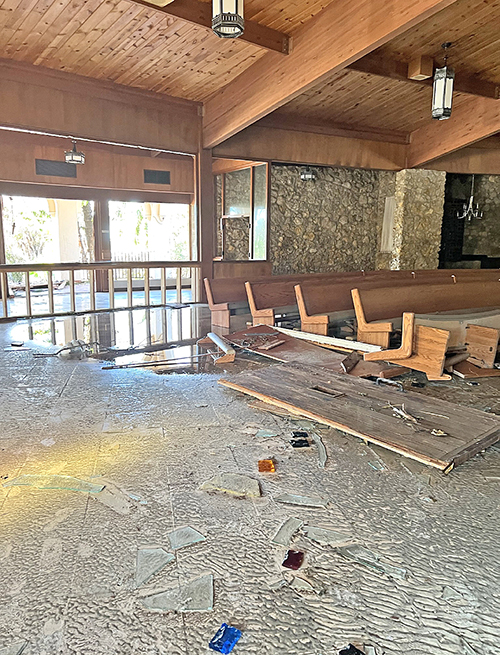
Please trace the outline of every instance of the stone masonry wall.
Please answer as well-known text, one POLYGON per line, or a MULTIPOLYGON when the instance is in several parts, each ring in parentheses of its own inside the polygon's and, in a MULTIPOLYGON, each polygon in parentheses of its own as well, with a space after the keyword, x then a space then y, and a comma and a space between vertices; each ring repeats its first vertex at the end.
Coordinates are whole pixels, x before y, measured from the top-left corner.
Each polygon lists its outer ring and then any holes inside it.
POLYGON ((304 182, 300 179, 301 166, 272 165, 271 174, 270 239, 269 257, 273 262, 273 274, 284 274, 372 269, 376 267, 384 209, 385 195, 395 174, 371 170, 317 167, 313 169, 317 177, 316 181, 304 182))
POLYGON ((474 197, 484 214, 483 219, 466 222, 464 232, 464 254, 486 255, 492 257, 500 257, 500 176, 492 175, 476 175, 474 197))
POLYGON ((398 172, 396 176, 394 234, 394 245, 390 265, 390 269, 434 269, 438 267, 443 213, 446 173, 439 171, 409 169, 398 172))

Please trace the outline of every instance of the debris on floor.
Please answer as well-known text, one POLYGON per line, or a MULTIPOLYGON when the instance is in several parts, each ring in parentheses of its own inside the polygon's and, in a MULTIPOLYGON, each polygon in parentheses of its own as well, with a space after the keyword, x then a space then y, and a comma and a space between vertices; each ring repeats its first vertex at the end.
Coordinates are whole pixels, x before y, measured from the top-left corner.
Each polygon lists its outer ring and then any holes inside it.
POLYGON ((9 645, 4 647, 0 647, 0 655, 21 655, 25 650, 28 644, 26 640, 15 642, 9 645))
POLYGON ((300 592, 318 593, 312 584, 306 580, 300 577, 294 576, 294 577, 289 586, 294 590, 300 592))
POLYGON ((276 437, 280 434, 275 430, 261 429, 260 430, 259 429, 255 435, 255 436, 261 438, 271 438, 276 437))
POLYGON ((144 502, 139 500, 132 494, 127 493, 111 482, 102 478, 98 478, 103 484, 103 490, 98 494, 90 496, 96 501, 111 509, 117 513, 123 515, 129 514, 138 504, 143 504, 144 502))
POLYGON ((162 612, 204 612, 213 610, 214 597, 213 576, 211 573, 194 579, 187 583, 155 591, 149 590, 145 590, 141 598, 141 603, 145 609, 162 612))
POLYGON ((327 456, 327 452, 323 442, 320 436, 317 433, 313 432, 311 434, 311 438, 315 444, 318 450, 318 464, 319 468, 325 468, 327 461, 328 457, 327 456))
POLYGON ((171 549, 175 551, 184 548, 184 547, 205 541, 206 537, 190 526, 186 526, 177 529, 171 532, 167 533, 171 549))
POLYGON ((285 493, 278 496, 274 497, 275 502, 286 504, 297 505, 307 507, 326 508, 329 501, 326 500, 318 496, 305 496, 290 494, 285 493))
POLYGON ((56 489, 74 491, 78 491, 95 494, 103 491, 104 485, 94 484, 71 476, 59 475, 25 474, 3 483, 2 487, 29 486, 41 489, 56 489))
POLYGON ((259 472, 268 473, 275 473, 276 471, 276 464, 274 460, 272 459, 264 459, 258 461, 258 468, 259 472))
POLYGON ((294 534, 302 527, 304 521, 291 517, 289 517, 280 527, 276 533, 271 540, 271 544, 272 543, 276 545, 288 547, 294 534))
POLYGON ((367 655, 362 651, 352 644, 349 644, 347 647, 339 651, 339 655, 367 655))
POLYGON ((290 438, 290 443, 293 448, 304 448, 310 446, 309 437, 308 433, 304 431, 293 431, 291 440, 290 438))
POLYGON ((231 473, 222 473, 214 476, 203 483, 199 488, 203 491, 225 493, 234 496, 256 498, 262 495, 259 483, 258 481, 246 475, 231 473))
POLYGON ((386 574, 390 577, 402 579, 406 579, 407 575, 407 571, 403 568, 397 567, 381 562, 378 556, 369 550, 362 546, 354 543, 353 545, 337 547, 336 550, 343 556, 348 559, 354 560, 358 563, 382 573, 386 574))
POLYGON ((322 545, 326 545, 336 547, 347 544, 351 539, 347 536, 334 530, 306 525, 301 529, 307 538, 322 545))
POLYGON ((233 648, 242 636, 242 632, 236 628, 232 627, 225 623, 223 623, 215 635, 209 643, 209 648, 215 651, 226 655, 232 652, 233 648))
POLYGON ((171 553, 167 552, 163 547, 147 547, 145 546, 138 549, 136 563, 136 577, 135 579, 137 588, 147 583, 153 576, 164 568, 168 564, 175 560, 175 556, 171 553))
POLYGON ((289 550, 287 553, 285 558, 282 563, 283 567, 293 570, 298 570, 302 565, 304 561, 305 554, 301 551, 289 550))

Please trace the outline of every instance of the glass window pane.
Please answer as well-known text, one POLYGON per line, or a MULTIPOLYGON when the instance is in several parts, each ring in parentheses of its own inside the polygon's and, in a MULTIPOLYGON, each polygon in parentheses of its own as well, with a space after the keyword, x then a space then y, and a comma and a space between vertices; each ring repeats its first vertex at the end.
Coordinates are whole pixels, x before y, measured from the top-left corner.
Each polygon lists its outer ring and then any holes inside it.
POLYGON ((267 251, 267 165, 265 164, 254 168, 254 195, 253 238, 253 259, 260 260, 266 259, 267 251))

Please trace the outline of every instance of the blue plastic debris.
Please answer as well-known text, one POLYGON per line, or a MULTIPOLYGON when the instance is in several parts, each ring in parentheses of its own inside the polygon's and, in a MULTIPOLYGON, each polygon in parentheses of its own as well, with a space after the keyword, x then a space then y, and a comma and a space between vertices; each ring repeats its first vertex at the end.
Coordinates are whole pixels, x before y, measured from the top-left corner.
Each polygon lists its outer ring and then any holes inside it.
POLYGON ((209 648, 220 653, 225 654, 231 653, 234 647, 242 635, 241 631, 236 628, 232 627, 225 623, 223 623, 209 644, 209 648))

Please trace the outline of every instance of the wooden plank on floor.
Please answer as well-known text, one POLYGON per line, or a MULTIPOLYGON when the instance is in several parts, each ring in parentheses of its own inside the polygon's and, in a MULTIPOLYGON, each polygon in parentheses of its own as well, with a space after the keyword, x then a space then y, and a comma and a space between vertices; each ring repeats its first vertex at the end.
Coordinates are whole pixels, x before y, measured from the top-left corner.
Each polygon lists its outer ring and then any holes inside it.
POLYGON ((475 366, 472 362, 467 360, 459 363, 453 366, 453 373, 459 377, 465 379, 475 379, 491 377, 500 377, 500 370, 495 368, 489 369, 482 368, 475 366))
MULTIPOLYGON (((252 344, 244 347, 249 351, 266 357, 277 362, 293 363, 320 366, 340 374, 346 373, 342 367, 342 362, 347 356, 294 337, 293 331, 279 332, 272 326, 258 325, 224 337, 234 345, 241 346, 245 343, 252 344), (283 342, 270 349, 263 349, 258 346, 268 347, 273 340, 283 342)), ((406 373, 409 369, 388 364, 384 362, 370 362, 361 361, 348 373, 356 377, 393 377, 406 373)))
POLYGON ((486 443, 490 445, 500 439, 500 418, 481 411, 411 392, 402 392, 386 387, 380 387, 371 382, 315 367, 292 364, 283 364, 250 372, 245 372, 219 382, 223 385, 284 409, 290 412, 330 426, 442 470, 450 470, 455 465, 473 457, 486 443), (393 408, 403 406, 406 413, 415 418, 415 422, 395 416, 393 408), (432 435, 433 430, 443 436, 432 435))

